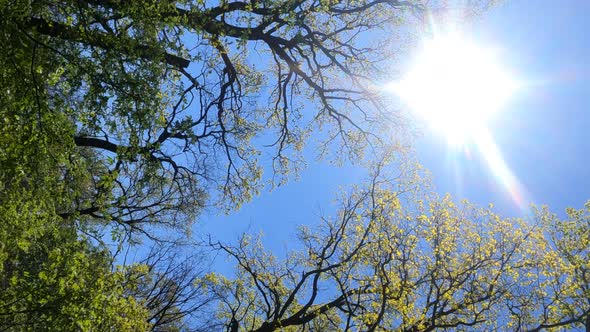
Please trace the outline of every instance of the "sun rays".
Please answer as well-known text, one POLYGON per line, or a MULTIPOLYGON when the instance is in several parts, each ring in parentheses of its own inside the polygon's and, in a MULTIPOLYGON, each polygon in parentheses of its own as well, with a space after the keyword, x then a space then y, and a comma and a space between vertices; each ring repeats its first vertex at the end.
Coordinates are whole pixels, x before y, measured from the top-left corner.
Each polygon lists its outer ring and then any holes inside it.
POLYGON ((519 84, 497 59, 497 55, 492 49, 481 46, 457 32, 445 34, 436 34, 431 38, 424 40, 422 46, 401 79, 387 84, 386 89, 396 94, 420 120, 424 121, 430 128, 444 137, 447 141, 450 149, 459 154, 460 147, 470 146, 482 156, 494 177, 509 194, 512 200, 522 211, 526 210, 527 196, 524 189, 503 158, 488 128, 488 121, 495 116, 499 116, 505 103, 519 89, 519 84))

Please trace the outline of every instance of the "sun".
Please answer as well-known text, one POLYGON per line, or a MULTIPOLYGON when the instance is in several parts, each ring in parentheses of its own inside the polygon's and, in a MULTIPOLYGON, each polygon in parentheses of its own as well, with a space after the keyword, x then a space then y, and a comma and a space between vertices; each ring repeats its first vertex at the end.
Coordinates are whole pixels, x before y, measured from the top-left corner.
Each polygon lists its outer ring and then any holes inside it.
POLYGON ((515 82, 497 61, 494 52, 478 45, 456 33, 436 37, 425 41, 420 51, 401 80, 390 84, 393 90, 411 109, 435 129, 443 133, 451 144, 463 144, 469 141, 483 129, 492 115, 499 110, 516 88, 515 82))

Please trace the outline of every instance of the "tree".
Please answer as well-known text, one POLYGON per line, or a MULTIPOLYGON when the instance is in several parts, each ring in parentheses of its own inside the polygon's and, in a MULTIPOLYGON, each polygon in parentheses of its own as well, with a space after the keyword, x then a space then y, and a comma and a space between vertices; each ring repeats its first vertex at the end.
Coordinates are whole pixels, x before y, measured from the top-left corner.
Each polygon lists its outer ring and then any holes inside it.
POLYGON ((159 243, 154 245, 142 259, 135 263, 123 267, 127 274, 123 287, 128 295, 140 302, 148 312, 146 321, 150 326, 150 331, 208 331, 212 326, 206 323, 213 310, 210 303, 215 303, 216 298, 204 288, 202 284, 197 282, 202 277, 207 266, 206 257, 202 254, 195 254, 196 250, 191 246, 176 243, 166 244, 159 243))
POLYGON ((519 286, 513 297, 507 299, 506 303, 510 311, 513 326, 520 330, 538 331, 552 328, 571 327, 583 327, 586 331, 590 331, 590 221, 589 217, 590 203, 588 201, 583 209, 576 209, 570 208, 566 210, 567 219, 562 220, 552 213, 545 207, 536 211, 536 216, 545 236, 541 240, 535 247, 535 252, 528 253, 530 264, 523 269, 519 286))
POLYGON ((1 3, 2 44, 6 46, 4 80, 28 86, 24 91, 9 89, 4 102, 17 103, 24 99, 36 102, 14 111, 18 116, 30 119, 48 112, 68 119, 74 132, 59 138, 80 148, 73 152, 89 161, 90 185, 84 194, 58 212, 64 218, 83 218, 117 223, 129 230, 143 232, 145 223, 159 223, 185 230, 196 215, 211 200, 231 209, 250 199, 263 185, 260 153, 268 153, 274 184, 284 181, 289 171, 301 168, 304 162, 300 153, 308 136, 323 140, 323 153, 333 151, 356 158, 367 147, 379 143, 378 129, 396 125, 395 113, 385 109, 371 88, 373 79, 396 47, 393 32, 402 20, 422 15, 424 8, 421 3, 392 0, 342 2, 313 0, 215 1, 155 1, 95 0, 50 2, 21 0, 1 3), (321 135, 316 128, 327 128, 321 135), (258 54, 263 61, 251 57, 258 54))
POLYGON ((590 332, 590 200, 583 209, 567 208, 567 220, 561 220, 550 214, 546 221, 549 226, 550 243, 562 262, 565 274, 555 279, 554 284, 558 285, 559 280, 565 280, 564 285, 560 285, 564 293, 553 291, 553 298, 557 298, 559 305, 558 311, 560 312, 557 321, 573 323, 577 326, 583 326, 586 332, 590 332))
MULTIPOLYGON (((140 290, 154 282, 169 285, 179 282, 178 276, 163 275, 155 269, 141 275, 143 286, 121 286, 130 268, 112 269, 112 257, 104 243, 105 231, 113 231, 115 241, 131 238, 119 231, 156 236, 144 226, 151 223, 186 231, 209 198, 231 208, 250 198, 261 186, 260 145, 263 127, 274 148, 273 168, 279 182, 289 169, 300 167, 300 159, 290 152, 302 150, 302 140, 315 124, 339 123, 335 132, 349 144, 358 141, 361 117, 348 114, 345 101, 371 116, 372 112, 359 107, 371 97, 360 82, 378 54, 354 44, 361 34, 402 16, 400 9, 419 7, 398 2, 336 3, 313 1, 264 1, 240 2, 87 0, 58 2, 18 0, 0 2, 0 41, 4 48, 0 55, 0 224, 0 316, 2 329, 36 329, 40 327, 71 329, 147 328, 157 307, 149 307, 151 297, 140 290), (264 47, 269 64, 255 68, 245 51, 264 47), (300 94, 316 101, 317 111, 303 117, 298 99, 291 96, 300 94)), ((188 310, 162 290, 171 310, 188 310)), ((181 288, 191 289, 187 278, 181 288)))
MULTIPOLYGON (((0 55, 0 111, 0 200, 1 324, 6 329, 35 329, 41 326, 70 329, 141 329, 182 326, 181 319, 196 311, 201 289, 191 283, 195 272, 166 256, 162 269, 151 263, 115 268, 109 248, 103 243, 105 229, 113 232, 113 240, 122 242, 136 232, 152 238, 160 236, 146 225, 154 224, 186 232, 198 213, 213 201, 230 210, 251 198, 263 186, 261 153, 268 153, 273 184, 285 182, 289 172, 303 167, 301 152, 308 137, 320 140, 320 153, 356 160, 367 150, 381 148, 380 130, 397 126, 400 120, 381 104, 372 80, 385 67, 396 45, 395 32, 402 20, 420 19, 426 9, 420 2, 388 0, 362 1, 272 0, 242 2, 90 0, 38 1, 0 1, 0 40, 5 49, 0 55), (263 53, 262 61, 252 61, 253 53, 263 53), (172 276, 168 271, 182 271, 172 276)), ((370 326, 383 322, 383 317, 372 317, 362 303, 351 309, 351 324, 370 326)), ((348 252, 355 259, 371 247, 366 241, 382 224, 364 216, 371 233, 356 234, 358 251, 348 252)), ((308 322, 319 329, 335 325, 331 310, 308 322)), ((278 312, 282 315, 308 312, 312 304, 293 310, 293 298, 278 312)), ((355 294, 365 301, 380 294, 364 285, 371 292, 355 294)), ((374 263, 388 269, 387 262, 366 253, 374 263)), ((345 250, 334 243, 342 243, 337 234, 328 250, 345 250)), ((301 282, 302 286, 324 271, 312 273, 301 282)), ((330 273, 353 263, 346 260, 330 273)), ((318 256, 323 248, 310 247, 318 256)), ((325 265, 331 257, 321 257, 320 262, 325 265)))
POLYGON ((146 321, 147 312, 140 303, 124 294, 122 272, 111 270, 111 256, 106 247, 97 244, 93 239, 94 229, 73 220, 64 220, 57 212, 69 206, 86 195, 91 182, 87 172, 89 159, 82 158, 69 138, 73 133, 73 126, 63 114, 47 111, 47 103, 42 94, 30 97, 26 79, 12 81, 5 75, 15 68, 0 55, 2 69, 1 84, 6 89, 0 96, 2 110, 0 140, 0 251, 0 331, 68 330, 102 330, 141 331, 149 326, 146 321))
POLYGON ((285 331, 348 330, 372 331, 493 330, 506 327, 520 331, 536 331, 559 327, 572 327, 586 324, 589 318, 587 275, 588 250, 587 211, 569 210, 571 220, 563 222, 546 213, 537 213, 538 222, 501 218, 489 209, 482 209, 466 202, 456 206, 448 196, 440 198, 425 191, 419 182, 388 181, 376 176, 369 186, 358 188, 343 197, 337 219, 324 219, 318 229, 302 228, 298 236, 299 246, 282 260, 262 248, 260 238, 244 235, 236 246, 213 241, 212 246, 227 253, 236 264, 236 278, 230 279, 217 274, 210 274, 201 281, 220 297, 219 319, 227 331, 285 331))

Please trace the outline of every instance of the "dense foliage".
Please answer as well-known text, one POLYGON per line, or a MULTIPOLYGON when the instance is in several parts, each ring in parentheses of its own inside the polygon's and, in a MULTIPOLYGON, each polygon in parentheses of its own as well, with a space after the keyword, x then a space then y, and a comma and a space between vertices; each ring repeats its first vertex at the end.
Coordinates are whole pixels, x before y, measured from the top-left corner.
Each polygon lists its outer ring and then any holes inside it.
MULTIPOLYGON (((30 80, 31 76, 21 72, 15 64, 20 60, 29 61, 30 55, 25 52, 14 54, 3 52, 0 63, 3 69, 1 84, 4 90, 0 97, 2 108, 2 128, 0 140, 0 255, 0 327, 4 330, 89 330, 95 328, 101 330, 141 331, 147 328, 145 309, 132 298, 124 295, 123 274, 112 270, 110 253, 104 247, 96 246, 85 232, 92 231, 91 226, 82 224, 82 219, 65 218, 59 214, 89 193, 92 180, 87 171, 92 160, 91 151, 78 151, 72 141, 74 126, 64 114, 50 111, 50 105, 44 92, 36 91, 30 80)), ((30 49, 29 51, 42 54, 41 50, 30 49)))

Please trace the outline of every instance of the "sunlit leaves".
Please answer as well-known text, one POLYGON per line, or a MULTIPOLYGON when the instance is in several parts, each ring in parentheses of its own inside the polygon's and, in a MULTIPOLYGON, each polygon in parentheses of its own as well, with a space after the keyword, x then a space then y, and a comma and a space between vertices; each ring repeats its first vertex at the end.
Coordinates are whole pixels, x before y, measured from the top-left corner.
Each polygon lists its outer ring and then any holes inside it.
POLYGON ((201 280, 220 295, 219 319, 229 327, 246 330, 311 329, 318 324, 329 330, 364 330, 429 331, 435 329, 494 329, 500 327, 528 330, 583 324, 588 314, 588 241, 588 210, 568 210, 568 221, 561 221, 544 210, 537 211, 537 221, 502 218, 491 210, 477 207, 467 202, 457 204, 448 196, 440 198, 419 189, 411 194, 400 194, 400 188, 408 185, 403 180, 392 186, 375 178, 371 187, 358 189, 343 197, 337 219, 327 219, 317 228, 300 228, 298 250, 289 253, 284 260, 279 260, 262 248, 260 240, 245 235, 236 246, 213 243, 214 247, 225 251, 236 263, 236 278, 232 280, 217 275, 201 280))

